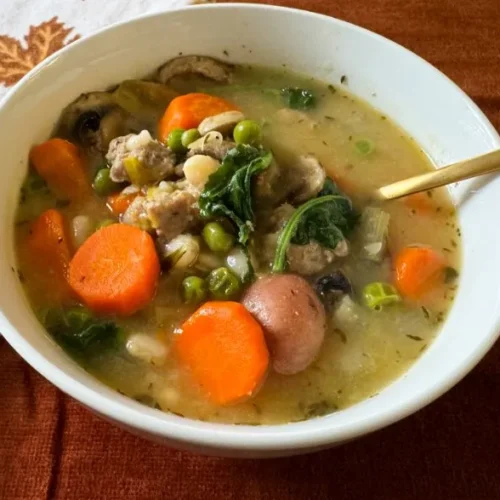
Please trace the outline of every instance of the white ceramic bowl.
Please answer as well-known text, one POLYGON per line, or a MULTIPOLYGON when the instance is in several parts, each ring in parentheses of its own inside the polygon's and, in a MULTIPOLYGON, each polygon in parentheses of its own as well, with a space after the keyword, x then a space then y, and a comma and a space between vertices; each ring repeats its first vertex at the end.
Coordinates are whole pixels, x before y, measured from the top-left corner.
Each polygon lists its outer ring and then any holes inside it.
POLYGON ((375 397, 329 416, 294 424, 256 427, 213 424, 190 420, 152 410, 118 394, 93 378, 67 357, 45 333, 31 311, 17 277, 13 241, 13 222, 19 189, 27 168, 27 155, 31 145, 47 138, 62 108, 82 92, 104 88, 127 78, 142 76, 179 52, 224 57, 223 51, 228 50, 231 61, 288 67, 336 84, 343 74, 348 75, 349 89, 391 117, 409 132, 438 166, 500 147, 500 138, 490 123, 466 95, 437 70, 407 50, 371 32, 338 20, 305 12, 266 6, 244 5, 211 5, 168 12, 142 18, 112 27, 73 44, 45 61, 20 82, 0 106, 0 149, 1 153, 0 189, 0 330, 21 356, 56 386, 102 416, 135 432, 176 447, 214 454, 238 456, 272 456, 301 453, 341 443, 388 425, 416 411, 439 396, 457 382, 481 359, 497 338, 500 314, 500 231, 495 229, 500 193, 500 178, 477 184, 466 183, 450 188, 453 198, 458 207, 463 239, 463 266, 458 293, 450 315, 436 341, 407 373, 375 397))

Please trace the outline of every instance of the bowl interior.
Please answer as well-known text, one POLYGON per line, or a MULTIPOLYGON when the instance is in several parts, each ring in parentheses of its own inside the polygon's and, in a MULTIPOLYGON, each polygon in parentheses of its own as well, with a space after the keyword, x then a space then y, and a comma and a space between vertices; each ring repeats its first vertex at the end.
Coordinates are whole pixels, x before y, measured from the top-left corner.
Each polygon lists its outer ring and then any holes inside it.
POLYGON ((279 426, 246 427, 196 422, 148 409, 108 389, 71 361, 45 333, 32 314, 16 275, 13 245, 13 220, 20 186, 27 169, 27 154, 31 145, 48 137, 62 108, 82 92, 104 88, 127 78, 140 77, 179 53, 203 54, 224 58, 227 50, 230 61, 271 66, 286 65, 290 68, 338 85, 341 75, 348 75, 348 89, 384 112, 409 132, 438 166, 500 147, 499 136, 477 107, 443 75, 419 58, 389 41, 360 28, 315 14, 263 6, 217 5, 184 9, 143 18, 114 27, 75 44, 52 57, 24 79, 0 107, 0 146, 3 162, 0 174, 0 276, 4 284, 0 290, 0 330, 20 354, 41 373, 63 390, 103 415, 159 437, 167 437, 179 445, 189 443, 215 449, 266 451, 284 453, 346 440, 397 420, 431 401, 460 379, 480 358, 493 343, 499 328, 500 298, 497 289, 500 273, 500 232, 482 229, 492 222, 496 201, 500 194, 500 179, 495 178, 453 186, 449 189, 459 210, 463 241, 463 269, 458 293, 450 315, 436 341, 409 372, 373 398, 335 414, 306 422, 279 426))

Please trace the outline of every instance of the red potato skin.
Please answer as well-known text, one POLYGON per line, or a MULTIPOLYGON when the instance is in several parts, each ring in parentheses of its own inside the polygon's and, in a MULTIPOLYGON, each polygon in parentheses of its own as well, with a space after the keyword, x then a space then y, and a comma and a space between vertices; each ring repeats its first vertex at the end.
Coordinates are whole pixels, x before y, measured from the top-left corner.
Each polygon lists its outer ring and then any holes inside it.
POLYGON ((324 307, 307 281, 297 275, 289 274, 276 274, 263 277, 256 282, 248 289, 243 298, 242 303, 263 326, 266 340, 271 356, 272 366, 275 372, 285 375, 291 375, 305 370, 314 360, 317 356, 324 340, 326 324, 326 315, 324 307))

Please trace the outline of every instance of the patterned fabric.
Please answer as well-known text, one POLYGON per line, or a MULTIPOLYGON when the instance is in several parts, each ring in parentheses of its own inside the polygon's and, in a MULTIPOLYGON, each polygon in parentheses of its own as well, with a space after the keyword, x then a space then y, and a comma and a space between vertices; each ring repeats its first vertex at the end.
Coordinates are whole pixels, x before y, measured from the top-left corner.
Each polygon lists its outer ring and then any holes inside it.
MULTIPOLYGON (((500 345, 456 388, 421 412, 389 428, 346 446, 304 457, 263 461, 248 461, 200 457, 147 442, 101 420, 50 385, 17 356, 4 339, 0 338, 0 500, 50 499, 77 500, 169 499, 174 500, 220 499, 251 500, 340 500, 344 499, 369 500, 491 500, 500 499, 500 424, 500 345)), ((454 79, 485 111, 496 127, 500 128, 500 13, 497 0, 338 0, 281 0, 268 3, 292 6, 329 14, 366 27, 389 37, 418 53, 454 79)), ((0 92, 4 92, 41 59, 64 45, 109 23, 183 3, 164 0, 1 0, 0 16, 0 92)))

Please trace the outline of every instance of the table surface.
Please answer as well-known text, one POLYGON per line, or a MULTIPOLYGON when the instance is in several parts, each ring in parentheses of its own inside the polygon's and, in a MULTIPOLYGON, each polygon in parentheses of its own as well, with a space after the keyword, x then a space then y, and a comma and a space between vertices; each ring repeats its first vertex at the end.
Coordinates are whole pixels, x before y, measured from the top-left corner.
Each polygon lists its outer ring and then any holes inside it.
MULTIPOLYGON (((500 498, 500 425, 500 343, 495 347, 474 371, 456 387, 429 407, 397 424, 346 446, 308 456, 264 461, 250 461, 202 457, 149 443, 99 419, 49 384, 17 356, 4 340, 0 338, 0 499, 141 499, 166 498, 194 500, 199 498, 308 499, 488 499, 500 498)), ((360 25, 393 39, 428 60, 460 85, 483 110, 499 130, 500 126, 500 12, 498 0, 352 0, 343 2, 330 0, 288 0, 267 3, 291 6, 328 14, 360 25)))

